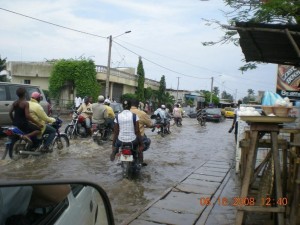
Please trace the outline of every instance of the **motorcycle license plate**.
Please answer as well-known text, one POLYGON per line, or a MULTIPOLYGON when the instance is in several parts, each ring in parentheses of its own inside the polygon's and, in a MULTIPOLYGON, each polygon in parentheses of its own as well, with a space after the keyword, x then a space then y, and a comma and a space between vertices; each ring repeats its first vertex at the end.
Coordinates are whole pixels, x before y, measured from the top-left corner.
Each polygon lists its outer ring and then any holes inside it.
POLYGON ((133 161, 133 155, 125 155, 121 154, 120 159, 120 161, 133 161))

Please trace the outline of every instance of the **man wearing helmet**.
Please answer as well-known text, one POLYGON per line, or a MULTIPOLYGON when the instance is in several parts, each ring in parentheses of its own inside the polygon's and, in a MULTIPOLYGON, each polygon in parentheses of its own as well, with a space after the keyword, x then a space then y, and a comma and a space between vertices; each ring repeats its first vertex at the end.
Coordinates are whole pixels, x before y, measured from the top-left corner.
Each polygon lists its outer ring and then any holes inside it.
POLYGON ((52 123, 56 121, 54 117, 48 117, 43 108, 39 103, 42 97, 40 93, 38 92, 33 92, 31 96, 31 100, 29 102, 29 112, 31 116, 38 124, 42 125, 41 132, 42 130, 42 134, 48 134, 48 138, 45 142, 44 149, 46 151, 50 151, 49 147, 55 137, 56 133, 56 131, 53 127, 45 123, 52 123))
POLYGON ((109 99, 105 99, 104 102, 105 107, 106 105, 107 115, 107 124, 112 130, 114 125, 115 114, 113 109, 110 105, 110 101, 109 99))
MULTIPOLYGON (((92 120, 93 123, 97 123, 99 125, 104 125, 106 126, 107 121, 106 121, 108 117, 106 105, 105 107, 104 102, 104 96, 100 95, 99 97, 98 95, 98 102, 92 104, 92 109, 93 113, 92 120)), ((107 134, 105 132, 104 137, 105 139, 107 134)))
POLYGON ((167 131, 169 134, 170 132, 170 120, 171 116, 169 114, 166 110, 166 106, 165 105, 161 105, 161 107, 157 109, 154 113, 154 115, 159 116, 164 124, 166 125, 167 131))

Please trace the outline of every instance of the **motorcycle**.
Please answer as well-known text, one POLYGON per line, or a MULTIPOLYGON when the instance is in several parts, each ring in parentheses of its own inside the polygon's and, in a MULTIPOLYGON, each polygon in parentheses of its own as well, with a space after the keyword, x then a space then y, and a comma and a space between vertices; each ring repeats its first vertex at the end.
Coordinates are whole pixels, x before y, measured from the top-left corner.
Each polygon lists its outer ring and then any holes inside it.
POLYGON ((154 132, 156 128, 158 131, 156 132, 162 136, 160 137, 164 137, 166 134, 170 134, 169 133, 167 129, 167 123, 164 122, 159 116, 153 115, 152 114, 151 119, 155 119, 155 125, 152 129, 152 132, 154 132))
POLYGON ((72 119, 70 123, 66 126, 65 131, 69 139, 73 139, 77 137, 77 136, 82 137, 87 137, 88 135, 88 131, 86 127, 85 120, 85 118, 76 111, 77 110, 73 108, 72 111, 72 119))
POLYGON ((104 142, 108 140, 112 140, 113 130, 112 128, 104 124, 99 124, 93 123, 92 126, 93 133, 92 134, 92 139, 99 145, 100 145, 104 142))
POLYGON ((197 113, 197 119, 198 123, 202 126, 205 126, 206 122, 206 113, 201 111, 200 111, 198 112, 197 113))
POLYGON ((48 134, 44 134, 41 139, 34 138, 31 143, 21 138, 25 133, 18 128, 13 126, 9 127, 3 127, 3 133, 8 137, 8 141, 5 144, 5 150, 2 159, 5 159, 8 152, 10 158, 16 160, 22 158, 26 158, 30 155, 38 156, 49 152, 53 152, 55 149, 60 150, 64 148, 69 147, 69 139, 66 134, 60 133, 59 129, 62 124, 62 120, 58 117, 56 117, 56 121, 51 125, 56 131, 55 137, 53 141, 49 147, 50 151, 44 151, 44 144, 48 137, 48 134))
POLYGON ((175 123, 177 127, 181 127, 182 125, 182 118, 176 117, 173 118, 175 123))
POLYGON ((139 159, 139 155, 138 150, 133 147, 132 143, 124 143, 120 149, 120 152, 116 155, 119 156, 119 164, 121 165, 122 169, 122 173, 124 178, 129 178, 138 173, 141 169, 142 165, 139 159))

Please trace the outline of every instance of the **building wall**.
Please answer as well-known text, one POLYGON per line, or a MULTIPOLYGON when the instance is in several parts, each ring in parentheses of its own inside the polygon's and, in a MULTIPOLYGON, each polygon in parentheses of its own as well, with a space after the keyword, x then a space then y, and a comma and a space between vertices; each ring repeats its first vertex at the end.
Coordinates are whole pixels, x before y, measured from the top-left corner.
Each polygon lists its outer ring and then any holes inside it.
MULTIPOLYGON (((24 83, 25 80, 30 80, 30 84, 40 86, 43 90, 48 90, 49 84, 49 78, 51 73, 52 67, 52 63, 42 62, 15 62, 11 62, 7 62, 7 70, 11 73, 12 77, 12 83, 24 83)), ((110 82, 111 92, 113 92, 113 84, 116 83, 124 85, 123 94, 128 93, 134 93, 136 89, 137 85, 137 75, 133 74, 135 72, 134 68, 118 68, 121 70, 113 69, 113 67, 110 71, 110 82)), ((105 84, 107 73, 106 66, 96 66, 97 73, 96 78, 103 84, 105 84)), ((159 86, 159 82, 149 79, 145 78, 145 88, 150 87, 154 90, 158 90, 159 86)), ((74 96, 74 93, 66 93, 64 90, 63 97, 74 96)), ((105 85, 103 88, 105 89, 105 85)))

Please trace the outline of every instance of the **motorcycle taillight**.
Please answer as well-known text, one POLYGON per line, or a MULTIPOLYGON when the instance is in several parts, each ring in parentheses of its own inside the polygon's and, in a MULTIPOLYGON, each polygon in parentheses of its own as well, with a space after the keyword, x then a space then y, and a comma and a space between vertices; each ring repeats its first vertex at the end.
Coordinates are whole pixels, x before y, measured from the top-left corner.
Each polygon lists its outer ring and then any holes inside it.
POLYGON ((3 132, 4 133, 8 136, 12 136, 13 135, 13 131, 8 129, 3 132))
POLYGON ((129 149, 123 149, 122 152, 123 155, 132 155, 131 150, 129 149))

